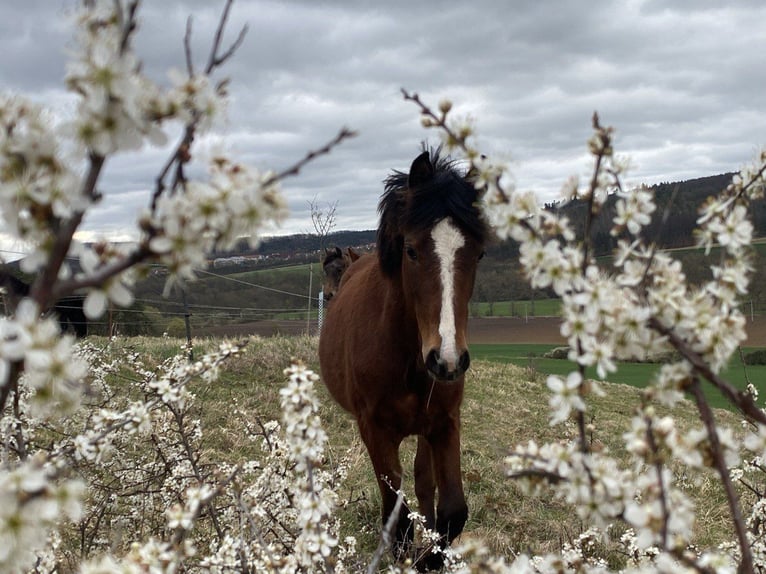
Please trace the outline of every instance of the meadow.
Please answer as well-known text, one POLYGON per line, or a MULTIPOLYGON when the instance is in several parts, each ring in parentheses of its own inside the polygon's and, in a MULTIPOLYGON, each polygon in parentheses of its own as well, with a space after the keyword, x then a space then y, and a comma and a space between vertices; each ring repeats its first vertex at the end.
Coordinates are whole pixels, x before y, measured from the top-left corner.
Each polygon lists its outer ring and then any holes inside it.
MULTIPOLYGON (((478 346, 473 349, 475 358, 467 377, 463 411, 462 468, 470 515, 464 536, 482 539, 497 553, 510 558, 522 552, 542 553, 559 550, 583 532, 583 526, 569 505, 550 496, 525 496, 515 482, 505 477, 502 460, 513 446, 535 440, 538 444, 572 436, 576 431, 573 421, 554 427, 549 426, 548 392, 541 369, 549 368, 537 357, 547 346, 505 346, 478 346)), ((190 388, 195 397, 193 415, 200 420, 204 443, 202 464, 240 463, 260 457, 258 445, 248 438, 247 426, 280 419, 279 390, 287 383, 283 371, 293 357, 318 371, 315 336, 253 338, 242 355, 232 358, 223 368, 219 382, 197 381, 190 388)), ((330 441, 325 464, 331 467, 344 466, 348 475, 339 492, 341 501, 338 513, 342 523, 341 534, 357 537, 359 554, 370 556, 377 545, 380 530, 379 497, 372 470, 353 420, 333 402, 319 383, 320 416, 330 441)), ((590 439, 599 448, 623 454, 622 433, 628 427, 640 394, 633 385, 609 384, 607 395, 590 400, 587 415, 593 426, 590 439)), ((714 545, 730 537, 725 500, 716 479, 711 473, 685 474, 691 496, 706 507, 697 520, 695 540, 699 545, 714 545)), ((111 341, 112 349, 125 348, 140 354, 147 365, 156 364, 179 351, 183 341, 165 338, 125 338, 111 341)), ((415 439, 407 439, 403 446, 404 486, 412 500, 412 463, 415 439)), ((594 550, 604 555, 611 567, 619 568, 626 558, 616 541, 594 550)), ((692 404, 687 402, 673 411, 682 429, 698 426, 692 404)), ((130 380, 136 376, 127 364, 110 383, 117 393, 130 391, 130 380)), ((740 418, 727 411, 718 411, 716 417, 736 430, 740 418)), ((195 341, 195 355, 216 347, 219 339, 195 341)), ((615 541, 624 530, 618 525, 610 534, 615 541)), ((107 341, 93 338, 93 344, 107 346, 107 341)), ((555 368, 568 369, 563 360, 555 368)))
MULTIPOLYGON (((545 375, 555 374, 565 376, 573 370, 573 364, 569 360, 548 358, 544 355, 553 349, 555 345, 537 344, 471 344, 470 349, 473 357, 479 360, 501 363, 509 363, 545 375)), ((749 382, 755 385, 760 393, 766 393, 766 365, 744 365, 740 355, 734 355, 730 360, 727 368, 720 374, 739 389, 744 389, 749 382)), ((652 378, 659 368, 659 364, 650 363, 623 362, 618 364, 618 371, 608 375, 607 380, 611 383, 618 383, 642 389, 652 378)), ((728 402, 716 390, 706 388, 706 397, 715 408, 729 408, 728 402)), ((599 380, 595 368, 587 368, 585 374, 587 378, 599 380)), ((742 355, 757 349, 755 348, 742 348, 742 355)))

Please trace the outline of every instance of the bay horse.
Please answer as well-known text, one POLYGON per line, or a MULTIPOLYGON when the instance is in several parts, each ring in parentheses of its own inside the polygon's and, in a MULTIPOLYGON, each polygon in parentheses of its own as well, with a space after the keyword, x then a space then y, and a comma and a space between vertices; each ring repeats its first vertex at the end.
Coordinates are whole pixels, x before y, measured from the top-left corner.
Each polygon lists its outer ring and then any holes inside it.
POLYGON ((324 277, 322 290, 324 300, 328 303, 335 295, 340 285, 342 277, 349 266, 361 256, 350 247, 346 248, 345 252, 336 246, 333 249, 327 248, 322 258, 322 264, 324 277))
MULTIPOLYGON (((460 446, 460 410, 464 389, 464 375, 470 363, 466 337, 469 300, 472 294, 478 261, 482 257, 489 230, 478 206, 479 195, 471 180, 448 158, 440 158, 439 149, 422 152, 412 163, 408 173, 395 171, 387 178, 378 209, 377 253, 362 257, 345 272, 343 283, 327 313, 318 347, 322 379, 334 399, 355 417, 380 487, 384 528, 395 507, 403 475, 398 449, 405 436, 418 435, 414 466, 415 494, 427 527, 441 535, 439 545, 446 548, 462 531, 468 515, 461 477, 460 446)), ((395 528, 394 553, 397 558, 405 557, 413 542, 413 528, 406 509, 400 506, 395 528)), ((441 567, 443 558, 438 551, 415 563, 422 569, 441 567)))

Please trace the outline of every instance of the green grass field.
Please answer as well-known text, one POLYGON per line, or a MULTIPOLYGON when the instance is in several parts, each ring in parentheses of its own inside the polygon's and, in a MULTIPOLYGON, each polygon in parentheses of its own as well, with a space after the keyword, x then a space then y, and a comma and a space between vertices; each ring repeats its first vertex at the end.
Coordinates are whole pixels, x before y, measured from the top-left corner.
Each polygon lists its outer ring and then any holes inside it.
MULTIPOLYGON (((508 363, 531 369, 545 375, 555 374, 565 375, 574 370, 575 365, 567 360, 550 359, 543 356, 548 350, 554 349, 555 345, 535 344, 471 344, 470 349, 473 359, 503 363, 508 363)), ((761 394, 766 393, 766 366, 762 365, 744 367, 738 355, 734 355, 730 361, 728 368, 721 373, 724 378, 740 389, 745 388, 748 380, 753 383, 761 394)), ((649 363, 625 363, 618 364, 618 371, 607 376, 608 382, 624 384, 642 389, 652 378, 660 365, 649 363)), ((727 401, 713 388, 706 386, 706 394, 712 405, 718 408, 729 408, 727 401)), ((587 368, 586 376, 593 379, 598 379, 595 368, 587 368)), ((755 349, 747 348, 744 353, 755 349)))
POLYGON ((498 301, 493 303, 481 302, 475 302, 471 304, 471 312, 473 316, 490 316, 499 317, 514 316, 518 317, 535 316, 539 317, 556 316, 560 314, 560 299, 536 299, 534 300, 498 301))

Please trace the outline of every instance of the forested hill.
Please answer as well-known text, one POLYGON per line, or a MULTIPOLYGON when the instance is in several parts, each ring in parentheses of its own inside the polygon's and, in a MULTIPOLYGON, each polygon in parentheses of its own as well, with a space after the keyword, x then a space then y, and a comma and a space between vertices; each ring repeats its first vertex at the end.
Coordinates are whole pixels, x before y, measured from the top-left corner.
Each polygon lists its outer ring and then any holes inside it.
MULTIPOLYGON (((709 197, 717 194, 731 182, 733 172, 678 182, 662 183, 649 187, 654 191, 658 208, 654 215, 652 224, 645 229, 646 236, 664 248, 691 246, 694 241, 693 235, 700 206, 709 197), (665 211, 669 210, 668 220, 664 226, 661 222, 665 211)), ((313 257, 322 247, 347 246, 372 249, 375 239, 375 230, 359 231, 337 231, 323 238, 309 233, 288 236, 264 238, 256 253, 274 259, 313 257)), ((606 203, 604 215, 594 225, 593 238, 597 254, 611 253, 617 242, 610 234, 616 196, 611 196, 606 203)), ((584 201, 575 200, 564 204, 547 204, 544 208, 566 214, 576 229, 578 236, 582 236, 587 206, 584 201)), ((756 236, 766 236, 766 204, 762 199, 753 203, 752 215, 756 236)), ((490 249, 498 255, 515 255, 515 245, 495 245, 490 249)), ((239 248, 224 255, 253 255, 247 244, 244 240, 239 248)))
MULTIPOLYGON (((663 248, 687 247, 694 244, 693 234, 701 205, 710 197, 716 195, 730 183, 733 173, 718 175, 671 183, 661 183, 648 188, 654 191, 657 209, 653 216, 651 224, 644 229, 644 237, 663 248), (661 222, 667 212, 667 222, 661 222)), ((605 206, 603 216, 598 218, 593 227, 592 236, 596 253, 603 254, 610 253, 616 245, 616 239, 609 234, 615 212, 616 196, 610 196, 605 206)), ((585 223, 586 202, 582 200, 575 200, 562 205, 546 205, 546 209, 553 210, 566 215, 575 227, 577 235, 581 237, 585 223)), ((766 236, 766 201, 758 200, 751 205, 751 216, 755 229, 754 233, 756 237, 766 236)))
MULTIPOLYGON (((314 254, 322 248, 335 246, 346 247, 363 247, 367 246, 371 249, 375 242, 376 230, 365 230, 363 231, 339 231, 330 233, 325 239, 313 234, 298 234, 285 236, 267 237, 263 239, 256 251, 257 255, 267 256, 275 258, 308 254, 314 254)), ((252 251, 249 247, 247 240, 243 240, 237 249, 222 254, 218 253, 216 256, 252 255, 252 251)))

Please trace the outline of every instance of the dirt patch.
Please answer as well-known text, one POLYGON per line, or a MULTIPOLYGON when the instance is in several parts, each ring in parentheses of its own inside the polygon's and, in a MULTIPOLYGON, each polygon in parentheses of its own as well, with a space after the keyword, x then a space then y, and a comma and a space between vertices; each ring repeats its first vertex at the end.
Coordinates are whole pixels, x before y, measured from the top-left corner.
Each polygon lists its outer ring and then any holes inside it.
MULTIPOLYGON (((474 318, 469 320, 468 340, 473 343, 517 344, 524 343, 539 343, 561 345, 565 342, 559 331, 560 317, 530 317, 526 319, 511 317, 498 317, 496 318, 474 318)), ((207 328, 195 330, 195 336, 237 337, 251 335, 267 336, 304 334, 308 331, 306 321, 278 321, 274 320, 207 328)), ((766 317, 761 316, 747 322, 748 339, 745 344, 749 346, 766 347, 766 317)), ((309 328, 312 335, 316 333, 316 324, 312 323, 309 328)))
POLYGON ((468 333, 468 340, 472 343, 504 343, 508 344, 529 343, 542 343, 559 345, 565 342, 564 338, 559 334, 560 318, 556 317, 531 317, 527 318, 505 317, 497 317, 495 318, 475 318, 469 320, 468 333))

